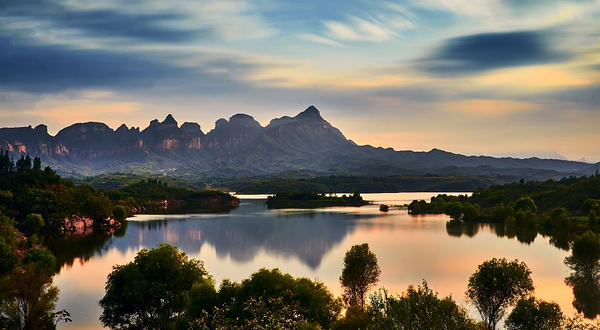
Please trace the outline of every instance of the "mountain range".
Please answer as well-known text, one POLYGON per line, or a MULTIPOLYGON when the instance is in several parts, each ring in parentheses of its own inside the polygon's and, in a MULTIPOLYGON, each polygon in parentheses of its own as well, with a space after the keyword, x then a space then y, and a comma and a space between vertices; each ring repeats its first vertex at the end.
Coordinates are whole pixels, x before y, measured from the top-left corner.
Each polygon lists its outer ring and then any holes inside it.
POLYGON ((264 127, 251 116, 244 114, 237 114, 228 119, 219 119, 211 131, 204 133, 198 123, 186 122, 180 125, 170 113, 163 121, 155 119, 144 129, 122 125, 115 130, 100 122, 77 123, 62 129, 55 136, 49 135, 47 126, 8 128, 0 128, 0 147, 14 155, 27 154, 41 157, 44 162, 63 174, 81 176, 118 172, 145 173, 157 173, 198 178, 228 178, 273 175, 291 176, 314 175, 366 175, 379 176, 405 174, 462 175, 507 175, 535 179, 557 178, 572 175, 591 175, 599 168, 599 164, 553 159, 470 156, 456 154, 436 149, 426 152, 403 151, 366 145, 358 145, 345 137, 343 133, 323 118, 317 108, 311 106, 294 117, 286 116, 274 119, 264 127))

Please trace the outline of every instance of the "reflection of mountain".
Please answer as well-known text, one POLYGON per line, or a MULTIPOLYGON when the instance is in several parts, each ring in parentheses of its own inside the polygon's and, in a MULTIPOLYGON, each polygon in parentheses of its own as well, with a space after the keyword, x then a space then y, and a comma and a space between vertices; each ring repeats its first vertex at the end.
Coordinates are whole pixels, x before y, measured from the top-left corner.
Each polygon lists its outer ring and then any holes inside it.
POLYGON ((281 212, 266 211, 263 200, 243 203, 240 208, 227 215, 202 215, 196 220, 193 216, 129 223, 126 237, 114 240, 113 246, 122 251, 140 246, 151 247, 163 242, 170 243, 190 254, 197 253, 205 242, 212 245, 219 257, 230 257, 235 261, 240 263, 252 261, 260 250, 286 258, 295 257, 313 269, 319 266, 324 255, 356 228, 356 220, 373 216, 367 215, 353 215, 337 212, 312 212, 308 211, 298 212, 281 211, 281 212))

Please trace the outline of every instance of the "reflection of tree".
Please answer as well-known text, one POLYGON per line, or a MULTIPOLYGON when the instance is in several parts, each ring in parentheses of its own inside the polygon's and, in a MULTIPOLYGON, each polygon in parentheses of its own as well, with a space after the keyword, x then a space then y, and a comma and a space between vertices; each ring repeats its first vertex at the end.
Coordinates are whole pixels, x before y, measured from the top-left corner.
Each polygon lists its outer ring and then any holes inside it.
POLYGON ((571 269, 571 273, 565 280, 566 284, 572 287, 574 296, 573 306, 587 318, 594 318, 600 314, 600 235, 595 235, 591 232, 587 232, 575 241, 573 245, 572 255, 565 259, 565 264, 571 269))
POLYGON ((58 271, 64 265, 71 266, 77 257, 86 262, 97 254, 101 254, 110 249, 113 240, 112 235, 119 237, 123 236, 126 230, 127 222, 122 227, 113 232, 109 232, 103 229, 91 230, 84 235, 78 236, 73 235, 67 236, 54 232, 48 233, 45 237, 45 243, 56 258, 57 260, 56 266, 58 271))
POLYGON ((537 236, 538 232, 535 223, 528 223, 520 226, 516 226, 515 231, 517 240, 522 243, 529 245, 534 242, 534 241, 537 236))
POLYGON ((520 225, 521 226, 516 225, 514 221, 508 221, 500 223, 476 223, 459 220, 451 220, 446 223, 446 230, 448 235, 455 237, 460 237, 464 235, 468 237, 473 237, 481 230, 479 229, 488 227, 492 233, 499 237, 506 237, 511 239, 516 237, 519 242, 526 244, 531 244, 537 236, 538 232, 535 223, 531 223, 520 225))
POLYGON ((460 237, 464 235, 471 237, 475 236, 478 232, 481 224, 471 222, 467 222, 460 220, 451 220, 446 223, 446 230, 449 235, 455 237, 460 237))

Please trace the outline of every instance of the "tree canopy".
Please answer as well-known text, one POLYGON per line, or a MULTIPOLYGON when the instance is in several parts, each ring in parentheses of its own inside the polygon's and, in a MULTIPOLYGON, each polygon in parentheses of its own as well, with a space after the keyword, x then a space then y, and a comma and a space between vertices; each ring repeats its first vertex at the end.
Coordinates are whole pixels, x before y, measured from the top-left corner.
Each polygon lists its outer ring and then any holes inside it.
POLYGON ((100 319, 104 326, 116 329, 173 329, 175 321, 183 312, 186 305, 187 295, 195 285, 213 281, 204 268, 202 262, 187 257, 185 253, 167 244, 162 244, 149 250, 143 249, 139 252, 133 261, 125 265, 116 266, 108 277, 105 296, 98 302, 103 309, 100 319))
POLYGON ((352 246, 350 250, 345 254, 344 261, 344 265, 340 279, 340 282, 344 290, 343 298, 347 305, 352 306, 357 305, 364 309, 367 292, 378 282, 381 271, 378 264, 376 255, 369 249, 369 244, 364 244, 352 246))
POLYGON ((504 258, 500 259, 494 258, 479 265, 477 270, 469 279, 466 294, 469 301, 475 306, 484 322, 488 326, 492 329, 496 329, 497 325, 505 314, 507 309, 515 303, 519 299, 530 295, 534 290, 533 282, 531 278, 531 272, 526 264, 517 260, 509 261, 504 258))

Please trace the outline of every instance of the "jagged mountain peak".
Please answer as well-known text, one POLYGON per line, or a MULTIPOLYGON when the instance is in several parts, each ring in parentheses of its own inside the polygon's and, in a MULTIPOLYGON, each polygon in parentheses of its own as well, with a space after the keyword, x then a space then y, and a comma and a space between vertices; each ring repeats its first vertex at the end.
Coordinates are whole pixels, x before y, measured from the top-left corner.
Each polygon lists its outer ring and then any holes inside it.
POLYGON ((318 119, 323 120, 318 109, 313 105, 311 105, 306 109, 302 112, 295 116, 294 119, 302 120, 307 119, 318 119))
POLYGON ((172 115, 173 114, 168 114, 165 118, 161 124, 164 125, 172 125, 177 126, 178 124, 177 122, 172 115))
POLYGON ((117 128, 116 132, 122 132, 129 131, 129 129, 126 124, 122 123, 124 124, 122 124, 117 128))

